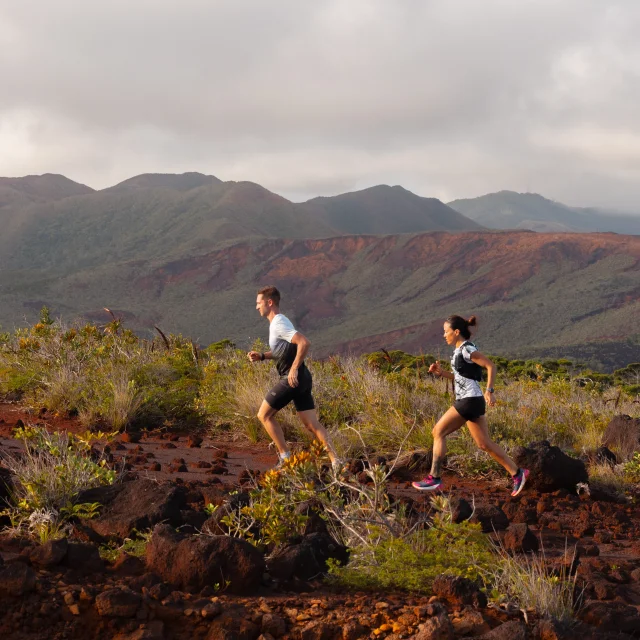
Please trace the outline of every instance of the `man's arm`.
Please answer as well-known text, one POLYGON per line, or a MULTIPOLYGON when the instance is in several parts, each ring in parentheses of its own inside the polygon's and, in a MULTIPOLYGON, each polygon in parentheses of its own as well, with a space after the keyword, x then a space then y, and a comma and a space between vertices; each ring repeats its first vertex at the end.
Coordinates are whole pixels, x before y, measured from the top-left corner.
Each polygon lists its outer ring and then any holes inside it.
POLYGON ((294 387, 298 386, 298 370, 308 352, 310 346, 310 342, 304 335, 297 331, 291 339, 291 343, 297 346, 296 356, 292 364, 288 377, 288 381, 290 386, 294 387))
POLYGON ((272 353, 273 352, 269 351, 262 353, 255 351, 251 351, 247 354, 250 361, 254 362, 256 361, 269 360, 273 359, 272 353))

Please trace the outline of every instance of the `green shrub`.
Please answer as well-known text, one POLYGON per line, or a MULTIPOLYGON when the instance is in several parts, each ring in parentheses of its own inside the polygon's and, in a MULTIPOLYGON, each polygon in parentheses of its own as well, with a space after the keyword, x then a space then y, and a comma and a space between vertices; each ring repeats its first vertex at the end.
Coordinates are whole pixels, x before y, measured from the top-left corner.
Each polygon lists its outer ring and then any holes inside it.
POLYGON ((330 566, 330 580, 344 587, 357 590, 366 589, 398 589, 416 592, 429 592, 435 578, 443 573, 462 576, 475 580, 495 561, 487 537, 482 534, 480 526, 465 522, 458 524, 447 522, 436 522, 432 527, 412 533, 404 538, 385 536, 372 547, 364 545, 350 549, 350 559, 348 565, 342 566, 333 561, 330 566))

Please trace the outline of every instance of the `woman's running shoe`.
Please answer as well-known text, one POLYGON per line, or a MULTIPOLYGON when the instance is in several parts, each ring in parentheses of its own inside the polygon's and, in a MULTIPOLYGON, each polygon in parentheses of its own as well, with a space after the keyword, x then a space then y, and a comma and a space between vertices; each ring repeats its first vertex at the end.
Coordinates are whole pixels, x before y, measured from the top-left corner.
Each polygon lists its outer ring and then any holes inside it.
POLYGON ((416 482, 412 482, 412 486, 416 489, 422 491, 431 491, 440 489, 442 486, 442 481, 440 478, 436 478, 430 475, 421 481, 416 482))
POLYGON ((513 497, 517 496, 523 489, 526 483, 529 474, 529 470, 525 469, 518 469, 517 473, 513 477, 512 475, 514 486, 511 495, 513 497))

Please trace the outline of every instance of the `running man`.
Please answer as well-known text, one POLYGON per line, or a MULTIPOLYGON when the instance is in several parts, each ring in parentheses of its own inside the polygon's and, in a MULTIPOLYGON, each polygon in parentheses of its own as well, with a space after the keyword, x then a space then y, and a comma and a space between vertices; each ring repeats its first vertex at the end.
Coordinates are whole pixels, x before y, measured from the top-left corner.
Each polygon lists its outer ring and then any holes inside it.
POLYGON ((312 394, 312 375, 303 361, 310 347, 310 341, 294 328, 290 320, 280 312, 279 307, 281 295, 275 286, 267 286, 258 291, 256 305, 258 312, 270 321, 269 342, 270 350, 264 353, 250 351, 247 356, 251 362, 274 360, 280 379, 278 383, 268 392, 260 407, 257 416, 278 449, 279 455, 278 467, 291 455, 281 427, 275 419, 276 413, 293 401, 300 420, 316 439, 324 444, 335 472, 344 464, 336 455, 325 428, 319 423, 312 394))
POLYGON ((459 429, 466 423, 472 437, 479 448, 486 452, 506 469, 513 478, 512 496, 518 495, 524 487, 529 473, 527 469, 520 469, 501 447, 490 439, 487 420, 485 416, 486 405, 495 406, 494 384, 496 369, 494 363, 478 351, 474 344, 469 341, 471 336, 469 328, 476 325, 475 315, 467 320, 459 316, 451 316, 444 322, 444 338, 448 345, 456 345, 451 362, 453 374, 443 370, 437 361, 430 366, 429 372, 454 381, 456 401, 439 420, 433 430, 433 456, 431 474, 421 481, 412 483, 413 487, 421 491, 431 491, 440 489, 443 483, 441 479, 442 467, 446 454, 446 437, 459 429), (487 389, 483 395, 479 382, 482 378, 482 367, 488 370, 487 389))

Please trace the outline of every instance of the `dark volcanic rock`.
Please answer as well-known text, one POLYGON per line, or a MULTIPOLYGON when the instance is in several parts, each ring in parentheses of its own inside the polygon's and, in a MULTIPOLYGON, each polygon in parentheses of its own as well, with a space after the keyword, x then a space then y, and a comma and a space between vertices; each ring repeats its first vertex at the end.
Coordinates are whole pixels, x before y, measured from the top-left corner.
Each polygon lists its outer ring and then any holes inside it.
POLYGON ((71 569, 84 573, 94 573, 104 571, 104 562, 100 556, 98 548, 94 544, 90 543, 72 541, 68 543, 67 550, 63 564, 71 569))
POLYGON ((445 611, 431 617, 424 623, 422 629, 416 634, 412 636, 413 640, 454 640, 455 636, 454 628, 448 615, 445 611))
POLYGON ((510 524, 502 540, 504 546, 508 551, 525 552, 537 551, 539 547, 538 537, 530 530, 527 524, 522 523, 518 524, 510 524))
POLYGON ((489 533, 506 529, 509 524, 508 518, 499 506, 492 505, 478 505, 469 521, 475 524, 480 523, 483 533, 489 533))
POLYGON ((480 640, 527 640, 527 628, 525 624, 519 621, 514 620, 503 623, 488 633, 480 636, 480 640))
POLYGON ((159 484, 149 479, 138 479, 130 482, 92 489, 83 492, 77 497, 78 502, 99 502, 104 506, 99 517, 87 521, 87 525, 97 533, 106 538, 116 537, 122 539, 129 536, 136 529, 141 531, 152 527, 159 522, 167 522, 176 526, 181 525, 181 510, 186 508, 183 489, 170 483, 159 484))
POLYGON ((263 556, 254 546, 240 539, 227 536, 210 536, 204 535, 192 536, 176 533, 169 525, 156 525, 146 551, 147 567, 167 581, 191 592, 198 592, 207 585, 212 587, 217 584, 223 587, 228 584, 227 590, 232 593, 244 593, 254 589, 260 584, 265 568, 263 556))
POLYGON ((606 602, 590 601, 578 615, 584 622, 598 627, 604 631, 615 631, 627 633, 634 635, 640 635, 640 616, 636 608, 619 602, 606 602))
POLYGON ((44 568, 49 568, 59 564, 66 556, 68 548, 68 542, 66 538, 56 540, 51 540, 44 544, 34 548, 31 552, 29 557, 32 564, 40 566, 44 568))
POLYGON ((129 589, 124 589, 114 588, 100 593, 96 598, 95 604, 99 615, 106 617, 114 617, 131 618, 135 616, 141 603, 141 596, 129 589))
POLYGON ((529 469, 530 473, 527 483, 527 487, 543 492, 552 492, 563 488, 574 492, 577 484, 589 481, 586 467, 582 461, 570 457, 565 454, 556 446, 551 446, 548 441, 541 441, 530 444, 529 447, 520 447, 515 451, 514 460, 520 467, 529 469))
POLYGON ((435 579, 433 585, 433 593, 437 596, 444 599, 457 606, 468 605, 472 605, 484 609, 487 605, 487 598, 475 582, 463 577, 442 574, 435 579))
POLYGON ((240 612, 229 612, 218 617, 212 622, 207 636, 207 640, 256 640, 260 634, 260 628, 250 620, 248 614, 240 612))
POLYGON ((473 513, 473 509, 470 503, 463 498, 454 498, 451 502, 452 519, 454 523, 458 524, 469 519, 473 513))
POLYGON ((22 596, 34 590, 36 583, 36 574, 32 568, 22 562, 15 562, 0 567, 0 595, 5 596, 22 596))
POLYGON ((301 543, 289 545, 275 553, 267 562, 268 571, 274 577, 283 581, 287 581, 297 578, 301 580, 310 580, 323 574, 327 571, 327 559, 335 559, 344 564, 348 561, 348 551, 332 539, 327 533, 312 533, 302 538, 301 543))
POLYGON ((635 451, 640 450, 640 418, 633 418, 627 415, 622 414, 616 416, 610 421, 605 430, 603 437, 603 445, 608 448, 612 447, 619 451, 623 457, 627 457, 635 451))

